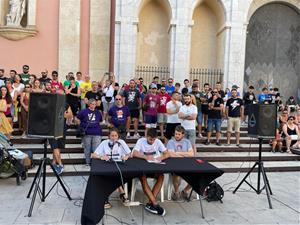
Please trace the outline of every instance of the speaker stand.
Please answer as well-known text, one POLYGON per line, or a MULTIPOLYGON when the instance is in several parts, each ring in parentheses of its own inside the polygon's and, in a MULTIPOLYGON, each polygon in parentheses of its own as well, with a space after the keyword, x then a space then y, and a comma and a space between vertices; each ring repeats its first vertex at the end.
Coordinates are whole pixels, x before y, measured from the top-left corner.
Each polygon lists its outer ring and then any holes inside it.
POLYGON ((37 194, 38 193, 42 202, 46 201, 45 200, 56 185, 59 182, 69 200, 72 200, 67 190, 59 176, 51 162, 51 161, 47 156, 47 144, 48 140, 46 138, 44 141, 44 155, 42 159, 40 159, 40 163, 37 171, 34 178, 27 196, 27 198, 30 198, 31 192, 33 191, 33 196, 31 202, 30 208, 28 213, 28 217, 31 217, 33 209, 37 194), (57 179, 55 183, 51 186, 50 190, 46 193, 46 167, 48 164, 51 168, 57 179), (42 178, 42 190, 40 187, 40 182, 42 178))
POLYGON ((242 184, 244 182, 250 186, 258 195, 262 192, 263 189, 266 189, 266 193, 269 205, 269 208, 272 209, 272 205, 270 195, 272 195, 273 194, 265 171, 262 160, 261 161, 262 147, 263 139, 261 138, 259 138, 259 158, 258 160, 248 172, 246 175, 235 189, 233 192, 234 195, 236 192, 242 184), (254 172, 254 170, 257 165, 258 167, 258 175, 257 188, 254 187, 246 180, 250 173, 254 172), (262 174, 264 185, 261 189, 260 187, 260 184, 261 174, 262 174))

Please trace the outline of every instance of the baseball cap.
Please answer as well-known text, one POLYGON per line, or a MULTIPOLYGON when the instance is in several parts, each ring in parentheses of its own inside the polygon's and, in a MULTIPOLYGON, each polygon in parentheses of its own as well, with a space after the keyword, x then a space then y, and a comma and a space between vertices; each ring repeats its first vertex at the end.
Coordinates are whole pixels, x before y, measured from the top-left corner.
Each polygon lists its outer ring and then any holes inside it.
POLYGON ((152 89, 157 89, 157 85, 153 83, 150 85, 151 90, 152 89))
POLYGON ((240 87, 235 84, 233 86, 232 84, 232 89, 238 89, 240 87))

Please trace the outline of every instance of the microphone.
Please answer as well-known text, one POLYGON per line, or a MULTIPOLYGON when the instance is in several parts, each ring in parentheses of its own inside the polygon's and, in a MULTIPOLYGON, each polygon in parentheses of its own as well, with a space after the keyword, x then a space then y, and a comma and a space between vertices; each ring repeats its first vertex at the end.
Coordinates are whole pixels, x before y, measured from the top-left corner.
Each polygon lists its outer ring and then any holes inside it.
POLYGON ((111 151, 110 152, 110 161, 113 161, 113 157, 112 159, 113 154, 112 153, 114 145, 114 142, 109 141, 108 144, 109 147, 111 151))

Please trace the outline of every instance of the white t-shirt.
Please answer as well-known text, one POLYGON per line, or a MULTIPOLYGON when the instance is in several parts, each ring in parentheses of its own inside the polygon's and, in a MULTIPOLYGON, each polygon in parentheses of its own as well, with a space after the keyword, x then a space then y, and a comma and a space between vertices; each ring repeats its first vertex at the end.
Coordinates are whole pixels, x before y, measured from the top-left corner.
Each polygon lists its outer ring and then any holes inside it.
POLYGON ((132 152, 131 151, 127 145, 124 140, 119 139, 118 141, 114 142, 113 143, 110 139, 102 141, 95 151, 94 153, 100 156, 106 156, 104 155, 111 156, 112 154, 112 159, 115 160, 121 160, 123 156, 128 155, 132 152))
POLYGON ((163 143, 158 139, 156 139, 152 145, 148 144, 147 139, 145 138, 140 138, 137 142, 133 150, 134 151, 138 151, 142 154, 147 155, 153 155, 154 158, 161 156, 161 153, 167 150, 163 143))
POLYGON ((13 89, 14 87, 15 91, 19 92, 17 93, 23 92, 23 91, 25 87, 26 86, 22 83, 21 82, 17 88, 14 83, 13 85, 13 89))
POLYGON ((112 85, 108 86, 110 87, 105 87, 103 90, 103 91, 104 96, 102 98, 102 102, 106 102, 105 103, 107 102, 105 98, 106 97, 112 97, 112 101, 111 99, 110 103, 114 102, 114 96, 113 98, 114 94, 114 89, 112 85))
MULTIPOLYGON (((179 112, 183 112, 185 115, 189 116, 193 114, 198 114, 198 111, 196 106, 192 104, 190 104, 190 106, 185 105, 181 106, 181 107, 179 111, 179 112)), ((181 125, 187 130, 195 130, 196 124, 196 120, 190 120, 182 119, 181 121, 181 125)))
MULTIPOLYGON (((166 114, 168 115, 167 118, 167 123, 180 123, 180 120, 178 116, 178 113, 174 114, 166 114)), ((169 101, 166 105, 166 109, 168 110, 168 109, 173 111, 176 110, 176 106, 174 105, 173 101, 169 101)), ((179 101, 176 101, 176 105, 180 108, 182 105, 183 104, 179 101)))

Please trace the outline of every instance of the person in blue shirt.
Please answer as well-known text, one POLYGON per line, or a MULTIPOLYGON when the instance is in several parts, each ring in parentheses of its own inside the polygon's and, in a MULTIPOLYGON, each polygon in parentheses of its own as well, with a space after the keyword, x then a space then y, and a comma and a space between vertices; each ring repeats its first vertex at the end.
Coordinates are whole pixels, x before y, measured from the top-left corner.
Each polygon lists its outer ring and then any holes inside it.
POLYGON ((168 86, 167 84, 165 88, 167 93, 171 96, 172 94, 175 90, 175 86, 173 84, 174 81, 173 78, 169 78, 168 81, 168 86))
POLYGON ((270 99, 270 96, 268 92, 268 88, 264 87, 262 90, 262 93, 258 95, 258 99, 259 103, 268 103, 270 99))

